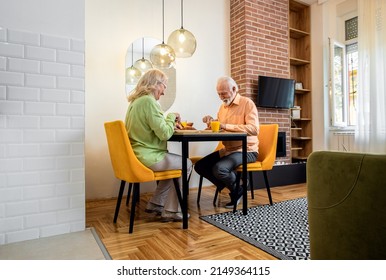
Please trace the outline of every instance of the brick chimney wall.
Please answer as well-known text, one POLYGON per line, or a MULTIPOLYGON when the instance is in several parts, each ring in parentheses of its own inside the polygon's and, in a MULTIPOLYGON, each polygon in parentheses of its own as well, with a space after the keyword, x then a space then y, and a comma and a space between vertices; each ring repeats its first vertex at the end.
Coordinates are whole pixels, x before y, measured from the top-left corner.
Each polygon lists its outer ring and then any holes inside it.
MULTIPOLYGON (((231 75, 239 85, 241 94, 250 98, 256 102, 258 77, 260 75, 284 78, 290 78, 290 71, 288 47, 289 40, 288 27, 288 13, 289 5, 288 0, 230 0, 230 9, 231 71, 231 75)), ((290 152, 290 110, 286 109, 270 109, 258 107, 260 123, 279 123, 279 131, 286 132, 286 152, 287 156, 278 160, 290 163, 291 150, 290 152)))

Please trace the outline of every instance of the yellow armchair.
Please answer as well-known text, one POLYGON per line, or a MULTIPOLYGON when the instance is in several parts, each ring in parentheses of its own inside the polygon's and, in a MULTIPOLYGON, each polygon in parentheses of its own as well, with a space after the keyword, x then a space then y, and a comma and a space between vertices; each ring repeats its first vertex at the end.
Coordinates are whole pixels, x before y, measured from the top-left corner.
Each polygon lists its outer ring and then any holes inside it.
MULTIPOLYGON (((272 205, 272 200, 268 178, 267 171, 272 169, 275 162, 276 156, 278 133, 278 124, 261 124, 258 139, 259 137, 259 151, 258 160, 255 162, 247 164, 247 171, 249 175, 251 194, 252 200, 254 197, 254 192, 253 179, 252 172, 261 171, 263 172, 264 180, 270 204, 272 205)), ((237 180, 239 188, 239 184, 242 172, 242 164, 236 168, 238 178, 237 180)), ((202 178, 200 175, 199 190, 198 188, 197 204, 199 205, 200 198, 202 185, 202 178)), ((218 195, 217 189, 213 200, 213 204, 215 207, 218 195)), ((216 151, 224 147, 220 141, 216 149, 216 151)), ((197 157, 197 161, 201 157, 197 157)))
MULTIPOLYGON (((117 200, 116 208, 114 216, 114 223, 116 223, 125 186, 126 182, 134 185, 130 217, 129 233, 133 233, 136 203, 139 199, 140 189, 140 183, 169 179, 173 179, 180 205, 182 201, 182 198, 178 180, 179 176, 180 178, 183 171, 179 170, 153 171, 141 163, 137 158, 133 150, 125 127, 122 121, 118 120, 118 121, 107 122, 104 124, 108 145, 109 152, 112 165, 114 171, 115 177, 121 180, 120 188, 117 200)), ((130 194, 131 189, 130 187, 128 197, 130 194)))
MULTIPOLYGON (((272 169, 275 162, 276 156, 277 145, 278 133, 278 124, 261 124, 258 139, 259 137, 259 149, 258 160, 255 162, 247 164, 247 170, 250 176, 250 185, 252 198, 254 198, 253 189, 253 185, 252 172, 261 171, 263 172, 264 180, 270 204, 272 206, 272 199, 267 173, 267 171, 272 169)), ((242 164, 236 170, 238 173, 239 178, 242 171, 242 164)))

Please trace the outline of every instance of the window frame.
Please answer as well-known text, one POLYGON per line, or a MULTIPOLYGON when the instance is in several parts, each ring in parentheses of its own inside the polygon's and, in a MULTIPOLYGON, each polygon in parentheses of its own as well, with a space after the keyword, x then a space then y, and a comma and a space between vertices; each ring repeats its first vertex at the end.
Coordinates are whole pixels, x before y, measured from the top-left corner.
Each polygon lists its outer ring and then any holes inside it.
POLYGON ((329 122, 330 129, 353 129, 357 126, 356 114, 356 108, 355 104, 357 103, 358 93, 353 95, 350 91, 356 87, 358 79, 357 76, 359 71, 356 59, 352 65, 348 60, 352 55, 352 53, 347 53, 353 44, 358 44, 357 31, 359 31, 349 27, 348 22, 354 20, 356 17, 356 25, 357 23, 357 14, 351 13, 339 18, 339 22, 342 22, 339 34, 344 36, 339 36, 340 41, 334 38, 328 38, 328 53, 329 60, 328 71, 329 75, 328 82, 329 122), (340 48, 342 56, 341 58, 342 68, 340 72, 334 68, 335 64, 334 57, 335 52, 334 47, 340 48), (342 91, 340 94, 337 90, 334 82, 336 78, 336 73, 344 75, 337 81, 343 86, 340 86, 342 91), (350 74, 350 68, 356 70, 354 80, 350 74), (349 81, 356 81, 351 83, 351 86, 349 81))
POLYGON ((335 127, 347 127, 348 110, 347 97, 347 71, 346 52, 346 48, 345 44, 341 43, 334 39, 329 38, 329 77, 329 91, 330 113, 330 126, 335 127), (339 65, 341 68, 337 70, 335 61, 336 53, 335 48, 340 48, 341 55, 339 55, 341 60, 339 65), (336 83, 333 81, 336 81, 339 80, 340 90, 336 83), (340 111, 338 119, 337 111, 340 111), (339 73, 340 77, 337 77, 337 73, 339 73), (340 99, 340 103, 339 105, 338 99, 340 99))

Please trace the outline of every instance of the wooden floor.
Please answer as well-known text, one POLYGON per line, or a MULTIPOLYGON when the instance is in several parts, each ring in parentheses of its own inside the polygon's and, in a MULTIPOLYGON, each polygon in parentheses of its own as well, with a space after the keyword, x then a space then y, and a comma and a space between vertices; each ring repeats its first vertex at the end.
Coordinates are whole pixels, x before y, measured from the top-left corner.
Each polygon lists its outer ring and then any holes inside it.
MULTIPOLYGON (((116 200, 90 201, 86 202, 86 227, 94 227, 113 260, 239 260, 270 260, 276 258, 253 246, 200 219, 199 216, 229 211, 231 210, 220 207, 229 201, 229 197, 225 189, 219 197, 219 207, 214 207, 212 203, 214 192, 214 187, 204 187, 202 193, 200 207, 196 205, 197 189, 192 189, 189 194, 189 210, 190 216, 188 229, 184 230, 181 222, 162 223, 159 216, 152 214, 145 213, 144 209, 151 193, 142 194, 140 202, 136 212, 136 217, 133 234, 128 234, 129 218, 129 210, 123 200, 117 223, 113 223, 116 200)), ((306 184, 294 185, 271 188, 273 203, 306 196, 306 184)), ((252 200, 248 192, 248 206, 254 206, 268 204, 267 193, 265 189, 255 190, 255 198, 252 200)), ((239 209, 242 207, 240 202, 239 209)))

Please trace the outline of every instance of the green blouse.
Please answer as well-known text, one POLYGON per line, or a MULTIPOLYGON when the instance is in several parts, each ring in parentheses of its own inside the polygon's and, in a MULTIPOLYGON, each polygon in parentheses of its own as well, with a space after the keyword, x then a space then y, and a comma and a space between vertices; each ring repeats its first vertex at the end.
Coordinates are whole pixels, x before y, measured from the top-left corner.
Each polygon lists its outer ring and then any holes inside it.
POLYGON ((137 157, 142 163, 148 167, 162 160, 167 152, 167 140, 173 135, 174 131, 176 115, 172 113, 170 113, 165 117, 160 105, 152 95, 147 95, 139 98, 130 103, 127 112, 125 122, 131 144, 137 157))

